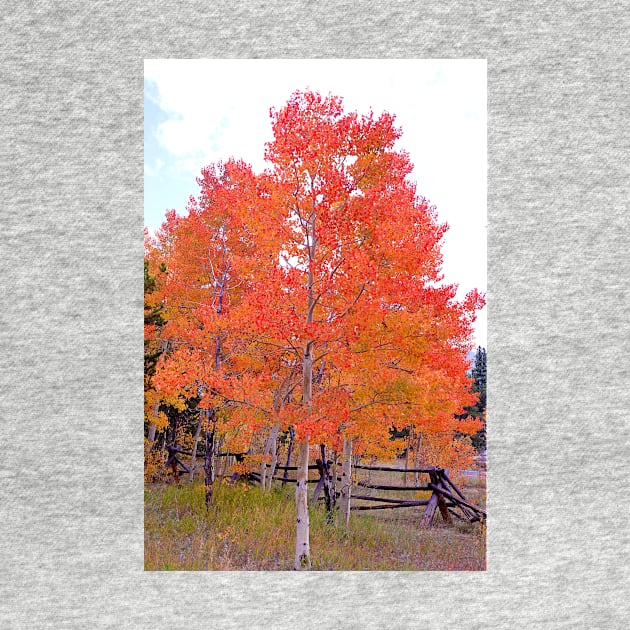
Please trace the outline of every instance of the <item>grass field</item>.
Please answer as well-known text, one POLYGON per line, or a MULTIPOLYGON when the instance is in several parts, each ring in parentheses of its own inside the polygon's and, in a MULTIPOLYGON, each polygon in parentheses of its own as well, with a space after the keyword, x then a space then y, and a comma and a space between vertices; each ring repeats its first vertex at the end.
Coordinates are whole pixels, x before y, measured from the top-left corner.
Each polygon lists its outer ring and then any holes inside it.
MULTIPOLYGON (((146 484, 145 489, 145 570, 292 570, 295 540, 294 486, 279 486, 264 494, 259 487, 243 483, 234 484, 218 483, 215 492, 215 505, 206 513, 203 484, 146 484)), ((445 526, 437 514, 432 529, 422 529, 419 525, 423 508, 419 507, 352 513, 348 530, 327 522, 323 505, 313 505, 310 509, 311 558, 314 570, 425 570, 468 571, 485 570, 486 545, 484 525, 459 522, 445 526)), ((485 508, 485 479, 473 479, 461 486, 468 499, 485 508)), ((405 492, 403 498, 428 498, 428 493, 405 492)), ((403 492, 391 492, 385 496, 403 496, 403 492)), ((379 473, 378 483, 387 478, 379 473)))

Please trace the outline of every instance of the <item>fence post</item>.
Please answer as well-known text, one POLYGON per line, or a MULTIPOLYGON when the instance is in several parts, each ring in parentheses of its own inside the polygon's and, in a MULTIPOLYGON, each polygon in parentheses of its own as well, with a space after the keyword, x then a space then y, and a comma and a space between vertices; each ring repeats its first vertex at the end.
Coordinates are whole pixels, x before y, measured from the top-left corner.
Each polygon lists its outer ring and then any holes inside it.
MULTIPOLYGON (((421 526, 426 527, 430 527, 435 513, 436 508, 438 504, 438 499, 439 495, 434 489, 433 492, 426 507, 421 520, 421 526)), ((431 483, 437 485, 438 481, 436 473, 433 471, 429 472, 431 483)))
MULTIPOLYGON (((441 515, 445 523, 451 523, 450 513, 449 512, 443 495, 438 494, 438 505, 441 515)), ((438 470, 436 474, 437 486, 447 491, 446 485, 443 478, 444 473, 448 474, 448 470, 438 470)))

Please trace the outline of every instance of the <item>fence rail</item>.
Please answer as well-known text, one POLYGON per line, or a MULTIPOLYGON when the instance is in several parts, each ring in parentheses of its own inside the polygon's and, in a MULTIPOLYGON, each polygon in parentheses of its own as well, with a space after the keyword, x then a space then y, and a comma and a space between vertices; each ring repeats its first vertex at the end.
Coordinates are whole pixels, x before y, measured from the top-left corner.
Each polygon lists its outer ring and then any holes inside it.
MULTIPOLYGON (((430 526, 438 509, 445 522, 450 522, 451 515, 462 521, 474 522, 483 521, 488 517, 486 511, 470 502, 449 476, 449 472, 438 467, 420 468, 403 468, 392 466, 375 466, 356 464, 351 469, 399 473, 405 475, 409 473, 429 475, 429 481, 426 485, 404 486, 391 485, 359 480, 350 484, 349 495, 352 501, 368 501, 378 505, 348 504, 351 511, 363 511, 426 506, 420 521, 423 526, 430 526), (351 487, 357 487, 375 490, 403 492, 419 491, 432 492, 429 499, 405 499, 359 494, 352 494, 351 487)), ((308 466, 308 470, 317 470, 319 474, 318 478, 307 479, 308 484, 317 484, 313 494, 313 501, 317 501, 320 493, 324 490, 327 509, 334 510, 336 499, 341 495, 331 485, 333 481, 332 468, 333 462, 329 460, 325 462, 322 447, 322 460, 318 459, 316 464, 308 466)), ((169 457, 166 465, 172 467, 177 480, 180 465, 182 468, 181 472, 189 472, 189 468, 176 457, 180 454, 192 456, 192 453, 175 446, 168 447, 169 457)), ((299 467, 287 465, 275 465, 271 479, 284 483, 297 483, 297 479, 288 478, 287 471, 297 471, 299 467), (285 471, 282 476, 275 473, 278 471, 285 471)), ((246 475, 249 480, 260 483, 262 474, 253 470, 246 475)), ((247 453, 234 453, 217 453, 218 457, 233 456, 240 460, 247 453)), ((204 458, 206 453, 196 453, 196 457, 204 458)), ((234 480, 240 475, 235 474, 230 477, 234 480)))

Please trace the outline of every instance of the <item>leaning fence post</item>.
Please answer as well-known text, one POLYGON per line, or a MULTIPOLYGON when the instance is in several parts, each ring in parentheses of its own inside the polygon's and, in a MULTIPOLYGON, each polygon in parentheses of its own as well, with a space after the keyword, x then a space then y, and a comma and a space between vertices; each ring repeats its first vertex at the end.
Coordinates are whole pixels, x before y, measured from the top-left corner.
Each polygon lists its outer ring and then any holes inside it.
MULTIPOLYGON (((441 515, 445 523, 451 523, 450 514, 446 505, 446 502, 443 495, 438 494, 438 505, 441 515)), ((442 489, 447 490, 443 475, 444 473, 448 474, 448 470, 444 471, 439 469, 436 474, 437 486, 442 489)))
POLYGON ((319 472, 320 477, 316 486, 311 500, 312 503, 316 503, 319 497, 319 495, 324 486, 325 474, 324 464, 321 459, 316 459, 316 463, 318 474, 319 472))
MULTIPOLYGON (((439 495, 434 489, 433 492, 426 507, 421 520, 421 526, 426 527, 430 527, 435 513, 436 508, 438 504, 438 499, 439 495)), ((431 483, 437 485, 437 477, 435 471, 431 471, 429 472, 431 483)))

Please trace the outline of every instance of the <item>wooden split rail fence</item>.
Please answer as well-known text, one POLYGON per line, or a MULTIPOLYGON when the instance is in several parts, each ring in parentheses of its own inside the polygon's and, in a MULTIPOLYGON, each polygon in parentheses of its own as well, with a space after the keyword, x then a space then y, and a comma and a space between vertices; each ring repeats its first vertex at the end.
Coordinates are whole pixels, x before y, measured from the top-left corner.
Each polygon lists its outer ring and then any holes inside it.
MULTIPOLYGON (((395 491, 431 491, 431 496, 427 499, 403 499, 364 494, 355 494, 350 490, 351 501, 368 501, 379 505, 350 504, 351 511, 361 511, 425 506, 420 524, 429 528, 438 510, 444 522, 451 523, 451 516, 469 522, 485 521, 487 516, 484 510, 470 502, 452 480, 447 470, 438 467, 409 469, 386 466, 353 465, 352 469, 387 472, 423 474, 428 476, 429 480, 424 486, 404 486, 380 484, 360 480, 350 486, 372 490, 395 491)), ((340 493, 335 490, 332 467, 334 462, 317 459, 315 465, 308 465, 309 470, 317 470, 318 478, 308 478, 308 484, 317 484, 313 493, 312 501, 318 501, 323 489, 327 510, 332 510, 340 493)), ((166 466, 172 468, 178 480, 178 466, 182 467, 182 472, 189 472, 189 468, 178 459, 177 454, 193 455, 176 447, 170 447, 168 460, 166 466)), ((284 484, 297 482, 288 476, 289 471, 297 471, 297 466, 285 466, 277 465, 272 478, 284 484), (282 477, 278 475, 277 471, 283 471, 282 477)), ((260 484, 261 478, 260 473, 252 471, 247 476, 251 480, 260 484)), ((219 457, 233 455, 238 457, 246 454, 218 453, 219 457)), ((196 456, 203 457, 203 453, 196 456)))
MULTIPOLYGON (((429 481, 425 486, 403 486, 379 484, 359 480, 352 487, 389 491, 431 491, 431 497, 425 500, 415 499, 409 500, 362 494, 351 493, 351 501, 369 501, 380 505, 350 505, 351 511, 360 511, 425 506, 421 522, 422 526, 430 526, 438 510, 444 521, 450 523, 452 516, 460 520, 471 522, 485 521, 487 512, 469 501, 451 479, 448 471, 438 467, 419 469, 406 469, 384 466, 353 465, 353 469, 402 473, 420 473, 428 475, 429 481)), ((315 465, 309 465, 309 470, 318 470, 319 478, 308 479, 308 483, 316 485, 312 500, 317 501, 322 490, 328 507, 329 503, 334 504, 340 493, 333 490, 333 475, 331 471, 332 461, 327 461, 325 467, 319 458, 315 465)), ((295 479, 288 479, 287 471, 297 471, 297 466, 275 466, 279 470, 284 470, 283 476, 274 475, 273 479, 279 480, 283 483, 296 483, 295 479)), ((260 473, 250 472, 249 478, 260 483, 260 473)))
MULTIPOLYGON (((180 446, 167 446, 168 457, 164 467, 168 469, 170 468, 176 481, 179 481, 179 473, 190 473, 190 469, 179 457, 179 455, 186 455, 192 457, 192 452, 181 449, 180 446)), ((233 457, 238 461, 242 461, 244 456, 248 453, 237 453, 225 452, 223 453, 218 453, 213 457, 233 457)), ((197 451, 194 458, 205 459, 205 453, 201 451, 197 451)))
POLYGON ((466 499, 463 493, 455 484, 450 477, 448 471, 438 467, 418 469, 406 469, 384 466, 370 466, 356 465, 352 468, 371 471, 382 471, 402 473, 421 473, 429 476, 429 482, 424 486, 398 486, 372 483, 368 481, 358 481, 356 485, 363 488, 390 491, 428 491, 432 493, 429 499, 418 499, 406 500, 367 495, 352 494, 351 499, 381 503, 385 505, 352 505, 351 510, 369 510, 407 507, 426 506, 420 524, 430 527, 437 509, 445 522, 451 522, 451 515, 458 519, 470 522, 482 521, 486 520, 486 512, 466 499))

